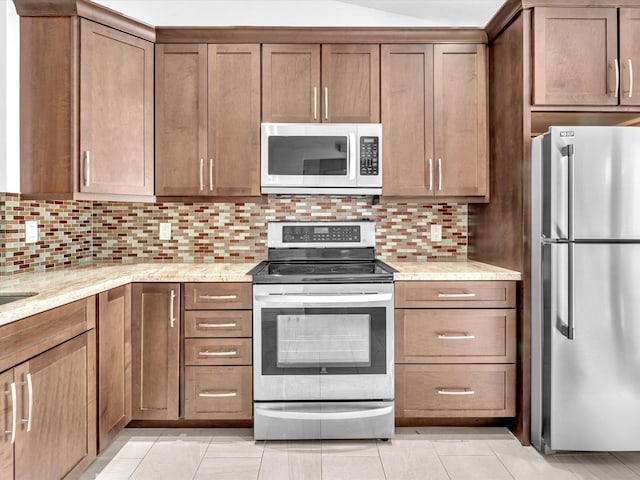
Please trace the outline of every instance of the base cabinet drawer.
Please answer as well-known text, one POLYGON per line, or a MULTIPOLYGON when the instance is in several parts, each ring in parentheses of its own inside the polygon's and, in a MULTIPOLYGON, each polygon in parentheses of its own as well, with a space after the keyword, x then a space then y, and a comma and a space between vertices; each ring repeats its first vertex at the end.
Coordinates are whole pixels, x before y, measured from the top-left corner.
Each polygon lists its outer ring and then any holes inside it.
POLYGON ((251 338, 188 338, 184 340, 185 350, 185 365, 251 365, 252 361, 252 345, 251 338))
POLYGON ((184 286, 184 301, 186 310, 211 309, 252 309, 252 284, 244 282, 237 283, 227 282, 219 283, 186 283, 184 286))
POLYGON ((185 419, 252 419, 252 366, 187 366, 185 370, 185 419))
POLYGON ((185 337, 251 337, 252 333, 252 310, 193 310, 184 312, 185 326, 185 337))
POLYGON ((482 417, 486 416, 499 417, 515 416, 515 364, 493 365, 421 365, 401 364, 396 366, 396 409, 398 417, 482 417))
POLYGON ((395 308, 515 308, 515 282, 509 281, 403 281, 395 283, 395 308))

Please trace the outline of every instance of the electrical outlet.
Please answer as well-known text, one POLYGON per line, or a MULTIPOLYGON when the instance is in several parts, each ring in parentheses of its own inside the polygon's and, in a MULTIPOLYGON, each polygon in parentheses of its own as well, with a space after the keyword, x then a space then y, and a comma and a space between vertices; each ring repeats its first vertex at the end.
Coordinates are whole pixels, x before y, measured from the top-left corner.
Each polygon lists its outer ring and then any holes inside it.
POLYGON ((164 222, 159 224, 159 236, 160 240, 170 240, 171 238, 171 223, 166 222, 165 224, 164 222))
POLYGON ((36 243, 38 240, 38 221, 25 221, 25 243, 36 243))
POLYGON ((432 242, 440 242, 442 239, 442 225, 432 224, 430 228, 430 238, 432 242))

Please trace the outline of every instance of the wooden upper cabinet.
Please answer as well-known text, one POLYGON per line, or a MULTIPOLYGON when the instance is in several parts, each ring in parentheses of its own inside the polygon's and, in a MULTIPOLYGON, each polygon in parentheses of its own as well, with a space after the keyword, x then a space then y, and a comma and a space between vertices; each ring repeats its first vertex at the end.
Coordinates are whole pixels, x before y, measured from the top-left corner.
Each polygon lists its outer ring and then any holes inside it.
POLYGON ((323 45, 311 44, 265 44, 262 48, 262 118, 264 122, 287 123, 327 122, 338 123, 378 123, 380 119, 379 45, 362 44, 327 44, 323 45))
POLYGON ((434 188, 433 165, 433 45, 398 45, 382 45, 381 75, 383 142, 383 196, 433 196, 434 188))
POLYGON ((156 195, 164 196, 260 196, 260 45, 166 45, 156 45, 156 195))
POLYGON ((295 123, 320 122, 321 111, 320 86, 320 45, 312 44, 298 44, 294 45, 280 44, 273 45, 266 44, 262 46, 262 118, 264 122, 285 123, 295 123))
POLYGON ((438 180, 434 188, 437 196, 481 196, 487 194, 488 182, 487 84, 487 70, 486 47, 482 45, 468 44, 464 45, 444 44, 434 46, 434 144, 435 148, 434 161, 434 178, 438 180))
POLYGON ((616 84, 616 63, 618 59, 617 18, 618 10, 614 8, 568 8, 541 7, 534 8, 533 21, 534 43, 534 76, 533 103, 537 105, 618 105, 618 88, 616 84))
POLYGON ((357 45, 328 44, 322 46, 322 86, 323 112, 322 121, 336 123, 378 123, 380 119, 380 75, 379 44, 371 45, 367 44, 357 45))
POLYGON ((621 72, 620 83, 620 104, 638 106, 640 103, 640 8, 621 8, 619 12, 619 47, 621 72))
POLYGON ((154 121, 154 56, 152 43, 96 23, 82 19, 80 25, 80 191, 86 193, 141 195, 154 195, 154 141, 153 137, 154 121))

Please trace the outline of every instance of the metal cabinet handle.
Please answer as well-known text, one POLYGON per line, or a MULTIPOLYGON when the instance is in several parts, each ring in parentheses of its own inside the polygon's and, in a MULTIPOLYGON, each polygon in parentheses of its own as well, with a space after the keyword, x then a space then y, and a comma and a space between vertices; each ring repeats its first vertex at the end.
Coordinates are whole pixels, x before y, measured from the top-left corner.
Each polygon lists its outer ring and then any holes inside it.
POLYGON ((199 301, 200 300, 230 300, 237 299, 237 295, 233 294, 234 295, 202 295, 198 296, 199 301))
POLYGON ((447 294, 449 293, 443 293, 439 292, 438 295, 439 298, 473 298, 477 295, 474 293, 453 293, 447 294))
POLYGON ((10 385, 10 390, 5 392, 6 395, 11 395, 12 409, 12 430, 6 430, 4 434, 11 434, 11 444, 15 444, 17 425, 17 400, 16 385, 14 381, 10 385))
POLYGON ((204 159, 200 158, 199 178, 199 190, 202 191, 204 190, 204 171, 203 173, 204 167, 204 159))
POLYGON ((313 119, 316 120, 317 118, 317 87, 313 87, 313 119))
POLYGON ((216 356, 233 356, 237 355, 237 351, 226 351, 218 352, 202 351, 198 353, 201 356, 211 357, 216 356))
POLYGON ((475 339, 475 335, 470 335, 466 333, 443 333, 437 335, 438 339, 451 340, 464 340, 475 339))
POLYGON ((442 159, 440 158, 438 158, 438 190, 441 191, 442 189, 442 159))
POLYGON ((18 382, 17 385, 27 385, 28 393, 28 414, 27 419, 21 419, 21 423, 27 423, 27 432, 31 431, 32 420, 33 402, 33 391, 32 378, 30 373, 26 373, 26 382, 18 382))
POLYGON ((632 98, 633 94, 633 84, 634 80, 633 73, 632 59, 628 59, 629 75, 629 91, 628 98, 632 98))
POLYGON ((201 397, 211 398, 232 397, 236 397, 237 393, 236 392, 216 393, 203 392, 198 394, 201 397))
POLYGON ((89 187, 91 182, 90 178, 91 174, 90 168, 91 168, 91 155, 89 150, 88 150, 84 152, 84 165, 83 170, 84 176, 83 177, 84 183, 83 181, 85 187, 89 187))
POLYGON ((474 395, 475 391, 465 388, 457 389, 453 389, 439 388, 437 392, 439 396, 440 395, 474 395))
POLYGON ((325 87, 325 95, 324 99, 325 113, 325 117, 324 115, 325 120, 328 120, 328 87, 325 87))
POLYGON ((176 320, 176 318, 174 314, 175 305, 175 301, 176 295, 175 290, 171 290, 170 293, 170 324, 171 328, 174 328, 176 320))
POLYGON ((237 323, 220 323, 216 324, 210 323, 199 323, 200 324, 197 324, 198 328, 232 328, 237 326, 237 323))
POLYGON ((618 58, 614 59, 615 71, 615 86, 614 97, 617 98, 619 93, 620 73, 618 58))
POLYGON ((213 160, 211 157, 209 160, 209 189, 212 190, 214 185, 213 180, 213 160))
POLYGON ((429 191, 432 191, 433 189, 433 162, 432 158, 429 158, 428 165, 429 163, 429 191))

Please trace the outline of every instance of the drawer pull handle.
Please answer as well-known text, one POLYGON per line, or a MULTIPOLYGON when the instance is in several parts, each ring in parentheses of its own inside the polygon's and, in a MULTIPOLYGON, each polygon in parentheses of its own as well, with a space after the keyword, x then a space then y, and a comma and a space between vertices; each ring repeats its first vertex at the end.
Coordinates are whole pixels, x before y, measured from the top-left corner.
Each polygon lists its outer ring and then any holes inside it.
POLYGON ((198 326, 200 328, 232 328, 237 326, 237 323, 220 323, 216 324, 212 323, 199 323, 198 326))
POLYGON ((449 389, 441 388, 436 392, 440 395, 474 395, 475 391, 464 388, 465 389, 449 389))
POLYGON ((235 295, 202 295, 198 296, 199 300, 234 300, 238 298, 237 295, 233 294, 235 295))
POLYGON ((237 392, 218 393, 203 392, 198 394, 200 397, 211 398, 233 397, 237 396, 237 392))
POLYGON ((237 355, 237 351, 226 351, 218 352, 202 351, 198 353, 201 356, 233 356, 237 355))
POLYGON ((438 334, 438 339, 451 340, 466 340, 475 339, 475 335, 469 335, 465 333, 444 333, 442 334, 438 334))
POLYGON ((439 291, 438 296, 440 298, 473 298, 477 295, 474 293, 440 293, 439 291))

